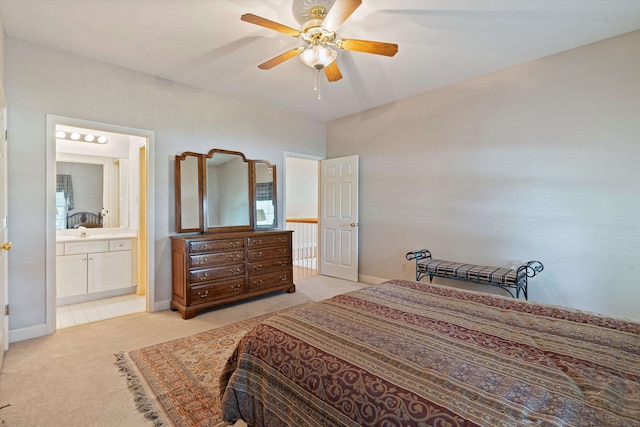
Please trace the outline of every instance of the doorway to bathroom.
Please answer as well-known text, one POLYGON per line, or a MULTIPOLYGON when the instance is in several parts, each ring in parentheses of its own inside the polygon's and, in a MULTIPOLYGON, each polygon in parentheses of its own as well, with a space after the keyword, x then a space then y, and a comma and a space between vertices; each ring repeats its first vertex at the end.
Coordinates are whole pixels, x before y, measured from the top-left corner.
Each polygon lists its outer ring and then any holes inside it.
POLYGON ((54 218, 47 218, 47 263, 49 267, 47 274, 47 327, 49 331, 143 311, 153 311, 153 288, 149 266, 152 249, 147 215, 153 183, 150 179, 150 152, 153 132, 81 120, 47 115, 47 122, 47 185, 47 203, 51 205, 54 218))

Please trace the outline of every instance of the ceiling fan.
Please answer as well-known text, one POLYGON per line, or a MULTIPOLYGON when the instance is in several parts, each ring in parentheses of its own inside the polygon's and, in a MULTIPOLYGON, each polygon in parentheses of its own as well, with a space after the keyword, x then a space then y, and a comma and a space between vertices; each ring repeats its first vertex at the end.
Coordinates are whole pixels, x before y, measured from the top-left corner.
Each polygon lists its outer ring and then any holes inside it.
POLYGON ((259 69, 268 70, 298 55, 303 63, 318 70, 324 70, 329 82, 333 82, 341 79, 342 75, 336 62, 337 54, 336 48, 393 57, 399 49, 397 44, 363 40, 337 38, 336 31, 361 4, 363 0, 336 0, 328 11, 323 5, 312 6, 309 12, 310 19, 305 22, 300 30, 269 20, 253 14, 245 14, 241 16, 241 20, 302 39, 306 45, 289 50, 259 65, 259 69))

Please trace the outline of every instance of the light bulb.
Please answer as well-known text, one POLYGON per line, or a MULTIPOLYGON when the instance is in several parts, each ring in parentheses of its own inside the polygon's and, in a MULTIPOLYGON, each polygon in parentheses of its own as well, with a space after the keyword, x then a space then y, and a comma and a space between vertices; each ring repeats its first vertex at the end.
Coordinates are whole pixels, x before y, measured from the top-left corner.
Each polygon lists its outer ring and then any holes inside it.
POLYGON ((91 134, 88 134, 84 136, 84 140, 87 142, 93 142, 95 140, 95 136, 91 134))
POLYGON ((70 136, 71 139, 76 141, 80 139, 80 134, 76 132, 73 132, 70 136))
POLYGON ((99 143, 104 144, 108 142, 108 138, 105 136, 100 136, 97 141, 99 143))
POLYGON ((63 131, 57 131, 56 134, 56 138, 61 139, 67 138, 66 137, 66 133, 63 131))

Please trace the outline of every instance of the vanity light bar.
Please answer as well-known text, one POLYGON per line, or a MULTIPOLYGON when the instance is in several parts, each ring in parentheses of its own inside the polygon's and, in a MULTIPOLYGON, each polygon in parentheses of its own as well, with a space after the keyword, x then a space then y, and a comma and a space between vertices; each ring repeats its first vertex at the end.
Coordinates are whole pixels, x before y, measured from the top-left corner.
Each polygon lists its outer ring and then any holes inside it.
POLYGON ((56 131, 56 138, 59 139, 92 143, 106 144, 108 142, 108 138, 105 136, 100 136, 92 134, 82 134, 78 132, 74 132, 56 131))

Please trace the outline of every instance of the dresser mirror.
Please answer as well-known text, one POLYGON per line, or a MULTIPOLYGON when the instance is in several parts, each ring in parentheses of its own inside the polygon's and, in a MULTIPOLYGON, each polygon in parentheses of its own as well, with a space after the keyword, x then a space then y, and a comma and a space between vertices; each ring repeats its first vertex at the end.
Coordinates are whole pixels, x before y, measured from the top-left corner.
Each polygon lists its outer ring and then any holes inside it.
POLYGON ((250 194, 251 180, 249 162, 242 153, 214 149, 206 156, 205 169, 206 199, 205 205, 206 217, 206 229, 212 229, 233 227, 235 229, 251 229, 251 203, 250 194))
POLYGON ((214 149, 205 154, 186 152, 177 156, 175 169, 176 199, 176 229, 177 233, 196 232, 214 232, 249 231, 255 229, 275 228, 277 224, 276 177, 275 168, 269 161, 247 159, 242 152, 214 149))
POLYGON ((267 161, 261 160, 253 161, 254 168, 255 186, 255 192, 254 196, 255 204, 255 210, 254 214, 255 220, 255 229, 273 228, 277 227, 277 220, 275 175, 276 171, 274 165, 267 161))
POLYGON ((203 212, 202 207, 204 202, 203 195, 202 169, 203 155, 191 152, 186 152, 176 157, 175 173, 176 221, 176 228, 177 232, 197 232, 203 230, 203 212))

